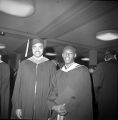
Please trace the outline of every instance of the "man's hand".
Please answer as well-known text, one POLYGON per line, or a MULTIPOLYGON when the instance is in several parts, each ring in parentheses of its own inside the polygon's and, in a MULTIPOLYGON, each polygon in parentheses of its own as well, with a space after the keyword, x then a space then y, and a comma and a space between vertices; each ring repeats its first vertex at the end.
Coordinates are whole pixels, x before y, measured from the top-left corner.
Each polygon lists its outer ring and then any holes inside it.
POLYGON ((16 114, 19 119, 23 119, 21 118, 22 116, 22 110, 20 109, 16 109, 16 114))
POLYGON ((52 109, 56 111, 56 112, 62 116, 66 114, 67 112, 65 108, 65 104, 63 104, 61 105, 52 106, 54 107, 52 109))

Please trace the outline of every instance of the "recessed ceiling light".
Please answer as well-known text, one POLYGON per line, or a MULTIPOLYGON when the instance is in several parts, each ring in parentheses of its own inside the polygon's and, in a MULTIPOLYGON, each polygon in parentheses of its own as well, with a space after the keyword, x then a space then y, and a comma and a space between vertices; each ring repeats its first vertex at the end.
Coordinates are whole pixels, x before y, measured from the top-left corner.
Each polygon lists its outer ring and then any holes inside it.
POLYGON ((91 59, 89 58, 81 58, 81 60, 85 61, 89 61, 91 59))
POLYGON ((32 0, 0 0, 0 11, 1 11, 8 14, 20 17, 27 17, 33 14, 35 10, 34 5, 34 1, 32 0))
POLYGON ((51 56, 56 56, 58 54, 54 53, 46 53, 46 55, 51 56))
POLYGON ((96 34, 96 38, 100 40, 107 41, 115 40, 118 39, 118 31, 114 30, 106 30, 99 32, 96 34))
POLYGON ((6 33, 2 31, 1 33, 0 31, 0 36, 4 36, 5 34, 6 33))
POLYGON ((3 44, 1 43, 0 43, 0 49, 3 49, 7 47, 3 44))

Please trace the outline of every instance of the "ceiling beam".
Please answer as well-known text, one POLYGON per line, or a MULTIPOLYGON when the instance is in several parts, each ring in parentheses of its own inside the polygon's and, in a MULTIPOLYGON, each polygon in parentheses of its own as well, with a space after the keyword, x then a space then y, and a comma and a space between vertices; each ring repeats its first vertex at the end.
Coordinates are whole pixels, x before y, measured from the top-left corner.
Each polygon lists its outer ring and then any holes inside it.
POLYGON ((11 34, 11 38, 13 36, 18 36, 16 35, 23 37, 32 37, 37 35, 32 34, 32 33, 20 31, 8 28, 6 28, 0 27, 0 32, 5 32, 11 34))
POLYGON ((37 33, 37 35, 41 36, 42 37, 46 37, 57 38, 64 35, 65 34, 71 32, 71 31, 76 29, 81 26, 86 24, 96 19, 113 11, 117 9, 118 9, 116 1, 86 1, 88 2, 83 2, 83 4, 72 6, 72 8, 67 11, 63 14, 53 21, 47 26, 42 30, 37 33))

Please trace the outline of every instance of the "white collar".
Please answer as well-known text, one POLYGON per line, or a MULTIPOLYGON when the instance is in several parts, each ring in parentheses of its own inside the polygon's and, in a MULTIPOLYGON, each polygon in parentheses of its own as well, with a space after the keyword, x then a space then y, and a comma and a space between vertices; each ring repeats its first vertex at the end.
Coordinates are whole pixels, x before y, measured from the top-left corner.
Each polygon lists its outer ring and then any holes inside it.
POLYGON ((0 64, 1 63, 4 61, 0 60, 0 64))
POLYGON ((76 63, 74 62, 70 63, 72 64, 66 65, 65 63, 65 69, 67 69, 73 65, 74 64, 76 63))
POLYGON ((43 55, 38 58, 34 56, 31 57, 36 60, 41 60, 43 57, 43 55))
POLYGON ((27 59, 28 60, 29 60, 37 64, 42 63, 49 60, 49 59, 43 56, 39 57, 41 58, 37 58, 33 56, 27 59))
POLYGON ((83 66, 77 63, 73 62, 70 66, 71 67, 65 68, 65 64, 61 69, 62 71, 67 72, 81 66, 83 66))

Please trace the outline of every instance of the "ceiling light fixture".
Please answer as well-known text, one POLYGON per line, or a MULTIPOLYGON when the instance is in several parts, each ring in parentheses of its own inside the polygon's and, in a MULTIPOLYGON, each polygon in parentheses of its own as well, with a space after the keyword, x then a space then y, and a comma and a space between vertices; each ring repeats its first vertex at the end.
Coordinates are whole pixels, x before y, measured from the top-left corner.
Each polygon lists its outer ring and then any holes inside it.
POLYGON ((81 58, 81 60, 85 61, 89 61, 91 59, 89 58, 81 58))
POLYGON ((56 56, 57 55, 53 47, 46 47, 45 52, 44 51, 45 55, 50 56, 56 56))
POLYGON ((118 39, 118 31, 114 30, 106 30, 99 32, 96 34, 96 38, 100 40, 107 41, 115 40, 118 39))
POLYGON ((35 7, 34 9, 34 4, 33 0, 0 0, 0 11, 1 11, 8 14, 20 17, 26 17, 32 15, 34 12, 35 7))
POLYGON ((4 36, 6 34, 4 32, 0 32, 0 36, 4 36))
POLYGON ((58 54, 54 53, 46 53, 47 56, 56 56, 58 54))
POLYGON ((3 49, 7 47, 3 44, 1 43, 0 43, 0 49, 3 49))

